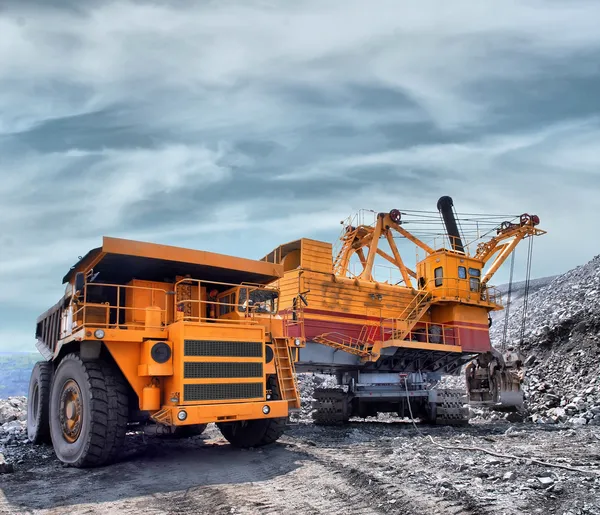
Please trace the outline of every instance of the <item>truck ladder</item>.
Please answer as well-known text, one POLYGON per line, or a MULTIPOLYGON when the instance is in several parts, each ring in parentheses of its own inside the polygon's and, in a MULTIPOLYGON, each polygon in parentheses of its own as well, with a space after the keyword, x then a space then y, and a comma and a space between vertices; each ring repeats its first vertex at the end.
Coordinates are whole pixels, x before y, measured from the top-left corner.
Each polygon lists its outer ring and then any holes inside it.
POLYGON ((290 353, 290 348, 288 344, 288 338, 274 337, 273 343, 279 390, 281 395, 281 399, 288 401, 290 408, 300 409, 300 398, 298 392, 298 386, 295 372, 295 368, 290 353))

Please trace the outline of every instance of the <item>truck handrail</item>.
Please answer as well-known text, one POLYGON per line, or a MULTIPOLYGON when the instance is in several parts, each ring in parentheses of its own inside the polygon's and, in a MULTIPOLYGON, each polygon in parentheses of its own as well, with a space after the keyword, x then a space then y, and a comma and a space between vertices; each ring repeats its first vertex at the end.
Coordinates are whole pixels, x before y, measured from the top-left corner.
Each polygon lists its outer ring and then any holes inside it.
MULTIPOLYGON (((164 289, 141 286, 104 283, 89 282, 85 284, 83 292, 83 299, 79 300, 76 296, 71 299, 71 306, 80 306, 73 311, 73 328, 78 328, 87 325, 95 327, 108 328, 113 326, 118 328, 137 329, 151 328, 152 329, 163 329, 168 322, 167 296, 170 292, 164 289), (145 313, 148 306, 140 307, 121 305, 121 294, 122 290, 147 290, 153 292, 160 292, 164 298, 164 302, 162 307, 155 304, 155 298, 153 294, 151 307, 159 308, 161 315, 161 324, 157 326, 150 326, 146 325, 145 321, 139 322, 135 322, 135 316, 132 316, 132 320, 127 321, 125 315, 125 321, 121 323, 121 313, 135 313, 140 311, 145 313), (110 288, 116 289, 116 305, 106 301, 94 302, 90 302, 88 298, 89 290, 97 287, 110 288), (99 320, 92 323, 87 322, 90 308, 99 308, 106 309, 106 317, 103 323, 99 320), (115 318, 114 324, 111 321, 111 310, 114 310, 115 318), (81 318, 81 323, 77 322, 81 318)), ((66 334, 60 335, 64 337, 66 334)))
MULTIPOLYGON (((224 302, 221 298, 216 297, 212 300, 201 300, 199 292, 198 298, 190 298, 182 299, 179 290, 181 285, 194 285, 198 287, 198 292, 200 291, 203 286, 226 286, 230 288, 224 292, 220 292, 220 296, 226 295, 229 290, 246 288, 250 291, 260 290, 276 292, 279 296, 279 289, 273 286, 259 284, 247 282, 239 283, 233 283, 214 281, 209 281, 190 278, 185 278, 175 282, 175 305, 176 317, 187 321, 196 322, 211 322, 241 324, 258 324, 258 321, 254 319, 257 312, 248 305, 242 306, 236 302, 224 302), (219 307, 230 307, 232 311, 238 311, 244 314, 244 317, 240 319, 228 318, 220 318, 216 311, 219 307), (201 306, 215 306, 215 316, 201 316, 201 306), (198 305, 198 316, 192 315, 191 309, 186 313, 186 306, 190 307, 193 305, 198 305)), ((265 315, 278 316, 278 309, 273 313, 259 313, 265 315)))

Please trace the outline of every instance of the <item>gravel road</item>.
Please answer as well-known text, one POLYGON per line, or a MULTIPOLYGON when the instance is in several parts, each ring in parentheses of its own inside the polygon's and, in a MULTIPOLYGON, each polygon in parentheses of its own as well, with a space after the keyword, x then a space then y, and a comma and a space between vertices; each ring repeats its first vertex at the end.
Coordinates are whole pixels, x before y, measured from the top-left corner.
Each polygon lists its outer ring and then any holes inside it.
POLYGON ((373 422, 355 422, 344 428, 320 428, 304 422, 292 428, 277 444, 257 450, 237 450, 228 445, 212 425, 202 436, 184 440, 145 439, 137 433, 129 436, 127 453, 118 464, 98 469, 82 470, 62 467, 54 457, 49 447, 29 447, 16 463, 14 474, 0 475, 0 513, 89 514, 111 513, 182 514, 188 513, 239 514, 397 513, 402 514, 515 514, 519 513, 600 514, 600 433, 597 428, 540 427, 531 424, 479 423, 460 429, 422 426, 420 434, 408 423, 396 420, 373 422), (490 456, 482 452, 439 449, 424 436, 432 435, 436 442, 448 446, 475 445, 503 453, 510 453, 596 471, 596 476, 490 456))

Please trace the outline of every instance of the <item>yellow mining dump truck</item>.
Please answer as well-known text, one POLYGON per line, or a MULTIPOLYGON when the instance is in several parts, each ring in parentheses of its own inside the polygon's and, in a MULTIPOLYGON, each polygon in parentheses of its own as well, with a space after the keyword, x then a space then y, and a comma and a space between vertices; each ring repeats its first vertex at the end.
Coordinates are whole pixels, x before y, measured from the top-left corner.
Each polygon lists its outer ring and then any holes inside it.
POLYGON ((66 290, 62 299, 37 319, 37 347, 45 359, 34 366, 30 380, 28 410, 28 437, 35 443, 51 441, 60 461, 76 467, 100 466, 116 459, 124 443, 128 423, 151 424, 177 434, 199 434, 208 423, 215 422, 226 439, 237 447, 255 447, 276 441, 283 432, 290 412, 299 408, 299 397, 294 371, 295 354, 304 341, 287 336, 285 322, 278 314, 278 289, 266 285, 284 276, 281 265, 174 247, 104 237, 102 247, 91 250, 65 275, 66 290))

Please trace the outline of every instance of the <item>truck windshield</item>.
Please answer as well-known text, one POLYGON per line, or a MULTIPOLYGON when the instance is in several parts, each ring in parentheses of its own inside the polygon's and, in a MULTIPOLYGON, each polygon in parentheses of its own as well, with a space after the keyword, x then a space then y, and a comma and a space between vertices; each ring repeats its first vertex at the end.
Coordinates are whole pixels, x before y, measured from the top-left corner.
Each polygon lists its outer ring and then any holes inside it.
POLYGON ((246 311, 246 310, 258 313, 276 314, 278 310, 278 294, 276 291, 261 289, 254 289, 247 287, 241 287, 239 294, 239 311, 246 311))

